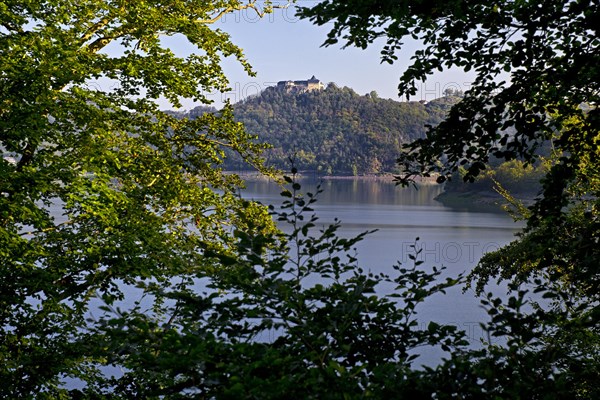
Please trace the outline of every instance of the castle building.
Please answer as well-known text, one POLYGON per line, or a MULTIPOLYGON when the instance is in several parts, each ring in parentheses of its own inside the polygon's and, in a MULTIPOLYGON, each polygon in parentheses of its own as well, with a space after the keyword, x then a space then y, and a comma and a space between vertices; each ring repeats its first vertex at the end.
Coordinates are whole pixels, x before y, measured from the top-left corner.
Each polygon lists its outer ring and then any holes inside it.
POLYGON ((314 91, 319 91, 324 89, 325 85, 318 79, 313 75, 310 79, 306 80, 290 81, 279 81, 277 84, 277 88, 286 92, 299 93, 314 91))

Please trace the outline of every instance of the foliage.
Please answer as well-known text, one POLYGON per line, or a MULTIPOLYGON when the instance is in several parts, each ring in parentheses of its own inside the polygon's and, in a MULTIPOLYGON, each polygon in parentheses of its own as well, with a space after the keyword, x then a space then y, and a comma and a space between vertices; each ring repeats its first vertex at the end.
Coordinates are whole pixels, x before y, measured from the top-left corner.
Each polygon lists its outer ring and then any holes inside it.
MULTIPOLYGON (((597 2, 564 0, 551 2, 506 2, 496 3, 453 1, 436 3, 432 8, 420 2, 377 2, 377 7, 368 7, 368 3, 327 1, 301 11, 302 16, 310 18, 317 24, 334 23, 325 44, 334 44, 340 36, 348 45, 367 46, 383 35, 387 43, 382 51, 383 61, 394 62, 405 37, 423 41, 424 48, 416 51, 412 58, 413 63, 401 76, 399 90, 408 96, 416 92, 416 83, 437 69, 455 67, 475 71, 476 77, 470 88, 452 108, 444 121, 429 130, 426 137, 409 144, 399 160, 406 173, 400 183, 407 183, 414 174, 440 173, 439 182, 463 168, 465 181, 475 181, 492 157, 508 160, 520 159, 526 169, 540 157, 539 149, 550 142, 554 150, 551 166, 542 179, 542 193, 531 208, 527 231, 537 236, 542 246, 548 243, 543 238, 571 237, 572 222, 583 210, 593 216, 597 215, 600 187, 597 179, 600 162, 598 109, 599 41, 594 22, 600 6, 597 2)), ((599 264, 595 248, 598 241, 596 219, 592 218, 589 228, 591 235, 569 244, 585 250, 568 253, 575 257, 567 261, 571 268, 578 269, 580 262, 599 264)), ((591 280, 597 272, 595 267, 588 275, 591 280)))
POLYGON ((533 198, 538 195, 542 188, 540 181, 545 175, 549 169, 549 162, 542 160, 535 165, 527 164, 519 160, 513 160, 500 163, 496 168, 489 165, 475 178, 473 182, 464 182, 464 177, 469 173, 465 168, 459 167, 457 172, 454 173, 451 180, 446 183, 444 188, 445 192, 481 192, 493 194, 494 191, 500 191, 504 190, 513 196, 525 198, 533 198))
POLYGON ((413 142, 400 160, 408 175, 438 171, 447 176, 461 165, 467 166, 469 180, 475 177, 491 156, 510 160, 520 156, 527 162, 535 159, 535 151, 541 141, 552 138, 558 132, 565 133, 554 139, 556 148, 570 152, 557 168, 573 169, 572 162, 582 156, 582 151, 596 140, 599 113, 595 106, 586 111, 580 104, 598 104, 598 35, 594 22, 600 10, 597 2, 586 0, 577 1, 561 0, 550 2, 533 1, 527 2, 439 1, 435 3, 384 1, 370 2, 329 0, 301 11, 301 15, 320 25, 333 22, 326 44, 335 44, 340 38, 347 44, 364 48, 379 38, 385 38, 386 43, 382 51, 382 61, 394 62, 406 39, 419 40, 425 45, 411 57, 412 64, 402 75, 399 86, 400 94, 413 95, 417 92, 417 83, 435 71, 453 67, 475 71, 476 77, 460 102, 455 105, 445 121, 429 131, 427 138, 413 142), (565 131, 563 126, 576 117, 580 123, 565 131), (445 157, 448 161, 441 166, 435 161, 445 157))
MULTIPOLYGON (((417 102, 403 103, 381 98, 372 92, 362 97, 348 87, 339 88, 330 83, 325 90, 301 93, 290 93, 273 87, 234 105, 235 118, 244 124, 249 133, 256 135, 261 142, 268 143, 272 148, 264 152, 267 164, 282 169, 288 168, 288 157, 293 156, 299 169, 314 171, 321 175, 357 175, 394 172, 397 156, 403 144, 425 134, 425 124, 435 125, 443 119, 451 104, 456 101, 455 97, 440 98, 425 104, 417 102)), ((245 167, 234 156, 226 160, 226 167, 235 170, 245 167)), ((194 109, 190 113, 198 113, 194 109)))
POLYGON ((598 300, 583 299, 565 290, 561 284, 540 277, 524 288, 515 283, 510 285, 508 298, 499 298, 488 292, 482 302, 488 313, 490 320, 482 325, 488 334, 486 346, 476 349, 461 349, 432 372, 430 379, 435 380, 438 398, 458 398, 469 399, 492 398, 571 399, 596 399, 600 394, 597 383, 600 372, 600 345, 596 311, 594 307, 598 300))
MULTIPOLYGON (((256 7, 253 1, 212 2, 173 0, 159 2, 87 1, 37 1, 10 1, 0 4, 0 167, 0 398, 59 397, 61 381, 68 376, 89 379, 97 374, 96 367, 110 361, 110 344, 88 339, 88 319, 94 319, 99 306, 114 308, 133 302, 138 295, 148 300, 159 316, 165 298, 144 295, 144 282, 167 290, 180 278, 215 266, 205 252, 229 252, 234 241, 231 225, 250 230, 249 221, 271 220, 263 206, 242 202, 235 194, 240 183, 238 178, 221 173, 225 147, 241 154, 246 161, 258 167, 260 148, 233 118, 231 107, 226 107, 218 114, 207 114, 195 120, 179 119, 160 111, 153 100, 162 97, 177 107, 182 96, 206 103, 202 93, 228 88, 220 63, 223 57, 234 57, 252 74, 241 49, 234 45, 227 34, 209 26, 221 16, 237 9, 256 7), (161 38, 174 35, 197 49, 195 53, 183 59, 164 46, 161 38), (133 285, 143 285, 137 292, 133 285)), ((260 228, 274 230, 267 222, 260 228)))
POLYGON ((516 171, 508 164, 497 168, 498 159, 532 168, 540 158, 542 147, 550 143, 553 150, 550 166, 541 179, 541 191, 534 204, 522 214, 528 225, 519 239, 505 248, 484 257, 472 276, 481 291, 491 277, 513 280, 511 303, 521 305, 523 296, 514 285, 525 283, 545 292, 554 301, 552 310, 545 312, 520 311, 509 305, 506 309, 501 300, 491 303, 494 319, 491 328, 501 333, 501 329, 524 340, 486 348, 481 355, 471 353, 448 360, 449 385, 457 384, 458 376, 471 376, 459 392, 472 392, 491 397, 592 398, 598 395, 593 383, 600 377, 598 354, 600 316, 598 299, 600 220, 600 173, 600 111, 597 107, 600 98, 600 42, 596 21, 600 13, 598 1, 581 0, 484 2, 480 1, 345 1, 327 0, 301 11, 301 15, 320 25, 332 23, 326 45, 342 40, 347 44, 365 48, 380 38, 386 42, 381 52, 383 61, 394 62, 407 39, 420 41, 423 45, 411 58, 412 63, 400 78, 399 92, 408 96, 416 94, 417 84, 435 71, 456 67, 476 74, 472 84, 442 122, 428 131, 426 136, 407 145, 398 160, 405 173, 398 182, 407 185, 415 175, 439 174, 439 183, 462 171, 464 181, 475 182, 480 177, 491 177, 500 171, 510 176, 516 171), (536 328, 529 333, 516 331, 520 324, 536 328), (496 316, 500 310, 508 310, 504 318, 499 325, 496 316), (531 380, 530 367, 541 373, 531 380), (491 172, 488 164, 497 166, 491 172))
MULTIPOLYGON (((555 303, 532 313, 523 309, 525 292, 518 292, 505 303, 490 297, 490 334, 506 339, 507 346, 492 346, 473 352, 465 348, 464 335, 453 327, 431 323, 426 330, 415 330, 417 305, 459 282, 455 279, 437 282, 442 270, 423 271, 415 257, 413 267, 396 266, 393 276, 375 275, 360 268, 351 249, 363 236, 347 239, 337 236, 337 223, 313 235, 317 220, 309 214, 316 195, 300 196, 298 183, 290 178, 283 209, 271 213, 290 228, 286 235, 277 230, 265 207, 238 197, 239 179, 220 171, 229 148, 260 169, 260 148, 235 119, 232 107, 186 119, 159 110, 153 100, 162 96, 176 106, 181 96, 207 102, 201 93, 228 88, 220 66, 221 57, 234 56, 251 73, 242 53, 224 33, 208 26, 229 11, 257 7, 254 1, 207 2, 171 0, 161 2, 81 1, 39 1, 0 4, 0 221, 0 397, 15 398, 336 398, 494 395, 499 397, 573 394, 583 398, 597 398, 598 356, 598 303, 596 285, 598 222, 598 163, 595 107, 582 111, 578 102, 593 100, 582 85, 598 65, 578 51, 561 48, 561 59, 530 71, 532 88, 542 75, 579 72, 572 76, 572 98, 559 83, 540 106, 552 105, 552 120, 526 102, 519 106, 496 109, 514 115, 519 141, 521 125, 534 128, 545 122, 554 128, 561 160, 551 169, 529 231, 535 243, 554 235, 546 275, 535 287, 555 303), (440 368, 414 368, 416 351, 424 346, 436 346, 452 355, 440 368), (177 34, 197 47, 199 53, 182 59, 163 46, 160 36, 177 34), (574 199, 582 205, 562 214, 562 207, 574 199), (392 286, 391 294, 379 294, 381 283, 392 286), (559 249, 559 237, 571 240, 559 249), (550 207, 543 201, 562 200, 550 207)), ((543 52, 546 41, 531 40, 542 33, 561 41, 574 28, 570 41, 593 48, 595 42, 586 31, 577 31, 598 8, 573 1, 571 20, 557 14, 556 25, 544 32, 526 31, 520 44, 521 64, 543 52)), ((455 9, 493 19, 527 3, 519 2, 490 10, 485 5, 464 8, 427 7, 428 16, 455 9)), ((492 82, 484 76, 480 82, 483 92, 468 91, 448 117, 458 123, 456 112, 480 106, 492 82)), ((482 121, 493 127, 493 105, 479 108, 482 121)), ((508 150, 527 154, 528 140, 506 143, 508 150)), ((460 18, 456 31, 480 22, 460 18)), ((527 16, 534 25, 541 21, 531 9, 527 16)), ((431 18, 415 32, 419 36, 433 22, 431 18)), ((480 27, 493 39, 494 25, 480 27)), ((525 81, 519 69, 512 84, 525 81)), ((447 123, 432 133, 451 129, 447 123)))
POLYGON ((457 284, 459 279, 439 280, 442 269, 425 270, 417 260, 420 250, 416 245, 413 266, 396 265, 392 276, 370 273, 359 266, 354 247, 368 232, 348 239, 338 236, 339 221, 317 230, 318 218, 311 213, 319 192, 302 194, 300 184, 292 177, 286 177, 289 188, 280 193, 285 199, 280 209, 271 208, 272 216, 281 223, 286 234, 278 234, 259 226, 251 230, 235 229, 236 255, 214 253, 214 263, 221 267, 212 273, 199 269, 185 278, 196 282, 195 286, 182 283, 168 289, 156 287, 151 292, 168 299, 163 320, 141 306, 106 313, 96 324, 89 341, 99 340, 110 347, 108 364, 122 366, 124 374, 97 381, 79 394, 87 396, 109 395, 118 398, 246 398, 276 399, 291 398, 383 398, 392 384, 397 394, 412 393, 421 376, 411 365, 419 360, 417 350, 430 345, 448 353, 465 345, 464 333, 452 326, 430 323, 427 329, 418 329, 417 308, 429 297, 457 284), (382 286, 387 286, 386 294, 382 294, 382 286))
POLYGON ((399 88, 401 94, 416 94, 416 82, 439 69, 454 67, 475 71, 476 78, 461 100, 453 106, 445 120, 429 130, 426 137, 410 143, 398 160, 407 174, 399 180, 405 184, 416 174, 440 173, 439 181, 443 181, 462 166, 466 172, 463 178, 472 182, 494 157, 506 160, 520 159, 526 164, 532 164, 539 156, 539 148, 550 140, 557 155, 556 160, 544 178, 542 195, 533 209, 530 225, 534 227, 547 217, 559 224, 566 205, 577 203, 582 195, 597 199, 600 193, 595 168, 600 162, 598 150, 600 112, 596 107, 600 94, 598 86, 600 44, 594 22, 600 7, 597 2, 564 0, 549 2, 505 2, 495 3, 458 1, 438 2, 432 7, 420 2, 377 2, 377 6, 369 7, 368 3, 327 1, 301 11, 302 16, 310 18, 317 24, 334 23, 325 44, 334 44, 340 36, 347 44, 364 48, 380 37, 385 37, 386 43, 382 51, 382 60, 392 62, 397 58, 396 51, 402 47, 404 38, 423 40, 424 48, 416 51, 412 58, 412 64, 401 76, 399 88))
POLYGON ((478 290, 482 290, 484 284, 493 277, 519 282, 527 281, 530 276, 544 276, 550 280, 562 283, 566 289, 574 291, 580 296, 599 301, 600 281, 598 271, 599 249, 596 243, 600 235, 600 223, 597 205, 590 201, 582 201, 567 212, 558 226, 551 219, 543 220, 539 226, 520 234, 520 238, 499 251, 485 255, 470 275, 472 281, 476 281, 478 290))

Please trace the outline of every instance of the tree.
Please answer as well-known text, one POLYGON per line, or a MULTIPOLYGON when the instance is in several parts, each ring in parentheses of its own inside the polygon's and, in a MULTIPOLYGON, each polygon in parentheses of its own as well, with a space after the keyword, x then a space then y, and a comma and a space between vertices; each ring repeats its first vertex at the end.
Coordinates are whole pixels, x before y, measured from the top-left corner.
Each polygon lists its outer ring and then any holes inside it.
POLYGON ((468 165, 467 180, 476 176, 490 156, 511 160, 519 156, 530 162, 536 157, 536 150, 542 141, 552 139, 559 150, 570 151, 572 155, 560 163, 564 168, 573 169, 580 152, 593 143, 597 135, 598 111, 595 105, 598 99, 598 36, 594 21, 600 11, 595 1, 511 2, 494 3, 457 1, 440 1, 435 3, 383 1, 371 4, 357 1, 341 2, 331 0, 322 2, 312 8, 303 8, 300 15, 320 25, 334 22, 325 44, 334 44, 341 38, 346 44, 364 48, 379 38, 385 38, 386 43, 382 51, 382 60, 391 63, 398 58, 396 52, 407 38, 421 41, 426 45, 412 56, 413 63, 402 75, 399 86, 400 94, 410 96, 417 93, 417 83, 435 71, 455 67, 476 72, 476 78, 462 101, 455 106, 445 121, 430 130, 428 137, 408 146, 409 153, 402 155, 400 162, 406 169, 405 181, 415 174, 440 172, 444 178, 461 165, 468 165), (448 161, 441 166, 434 162, 442 157, 448 161), (573 117, 580 121, 576 127, 571 124, 573 117), (593 105, 591 110, 581 104, 593 105))
POLYGON ((235 57, 250 74, 252 71, 240 48, 234 45, 226 33, 209 26, 227 13, 250 8, 262 15, 273 8, 268 1, 261 10, 255 1, 192 1, 132 2, 87 0, 77 1, 4 1, 0 7, 0 147, 3 153, 0 168, 0 397, 21 398, 65 395, 61 382, 67 377, 87 382, 102 375, 97 368, 110 363, 109 345, 89 332, 105 310, 122 310, 145 308, 155 321, 164 320, 164 291, 171 287, 191 285, 194 276, 218 267, 207 254, 232 253, 232 226, 251 232, 250 221, 263 221, 261 229, 274 230, 265 207, 240 200, 235 194, 240 182, 237 177, 223 174, 220 168, 225 148, 233 149, 249 163, 261 169, 260 149, 233 119, 230 106, 193 120, 176 118, 160 110, 153 100, 163 97, 176 107, 183 96, 208 104, 204 92, 227 90, 228 83, 219 63, 223 57, 235 57), (196 53, 182 59, 163 45, 162 37, 176 35, 196 48, 196 53))
POLYGON ((311 212, 320 192, 302 194, 300 185, 293 176, 286 178, 288 185, 281 194, 285 200, 281 207, 270 207, 273 217, 283 225, 286 234, 260 229, 235 229, 237 254, 214 253, 215 265, 230 266, 207 277, 205 289, 174 287, 166 293, 172 317, 167 323, 158 321, 140 309, 130 310, 121 315, 107 315, 104 321, 95 325, 97 337, 110 347, 111 361, 125 368, 123 376, 99 378, 95 386, 85 391, 86 395, 134 398, 233 398, 237 399, 340 398, 388 397, 390 392, 411 394, 427 374, 412 370, 412 365, 418 361, 417 349, 428 345, 449 353, 465 345, 465 335, 454 326, 431 323, 424 329, 418 329, 417 309, 429 297, 457 284, 458 279, 439 280, 443 269, 420 267, 418 242, 411 266, 395 265, 391 274, 375 274, 362 268, 356 256, 354 247, 367 233, 345 239, 337 234, 340 222, 318 229, 318 218, 311 212), (388 294, 381 294, 381 285, 388 285, 388 294))
MULTIPOLYGON (((394 63, 406 39, 418 40, 424 45, 411 57, 412 63, 400 78, 399 92, 407 97, 417 94, 417 83, 437 70, 456 68, 475 71, 475 79, 458 103, 453 106, 445 120, 428 131, 427 136, 406 146, 398 161, 405 174, 398 178, 400 184, 409 184, 416 175, 439 174, 438 182, 444 182, 462 167, 465 181, 473 181, 494 158, 508 161, 518 159, 526 166, 537 161, 541 148, 551 142, 555 160, 542 180, 542 190, 526 214, 527 226, 521 237, 507 248, 486 256, 471 278, 480 280, 480 290, 491 277, 508 278, 515 284, 529 282, 555 301, 544 312, 529 315, 544 331, 529 335, 515 332, 523 312, 517 310, 522 294, 515 295, 509 308, 514 312, 502 313, 502 300, 491 302, 491 311, 502 316, 488 325, 492 332, 511 337, 527 348, 529 365, 547 373, 547 394, 556 396, 565 392, 585 398, 594 398, 594 382, 600 374, 597 356, 589 358, 583 355, 597 354, 600 342, 598 296, 599 291, 600 185, 598 180, 600 112, 597 107, 600 95, 600 41, 596 21, 600 15, 600 5, 597 1, 581 0, 484 2, 480 1, 343 1, 327 0, 299 13, 319 25, 333 23, 325 44, 330 45, 342 40, 344 44, 365 48, 380 39, 385 41, 381 54, 383 61, 394 63), (568 344, 568 337, 587 339, 568 344), (542 361, 536 366, 532 361, 536 356, 542 361), (541 340, 533 346, 531 339, 541 340)), ((509 391, 495 390, 511 382, 525 362, 522 354, 512 353, 517 364, 510 364, 512 347, 491 349, 478 372, 507 369, 506 381, 495 380, 485 393, 503 396, 511 395, 509 391)), ((472 385, 484 378, 476 373, 472 385)))
MULTIPOLYGON (((445 120, 429 130, 426 138, 417 140, 407 146, 398 161, 406 174, 398 178, 400 183, 408 184, 414 175, 440 174, 438 181, 443 182, 462 166, 466 171, 464 179, 472 182, 492 157, 508 160, 519 158, 527 165, 536 161, 539 156, 538 149, 548 141, 552 142, 556 160, 543 179, 543 190, 528 219, 529 229, 535 230, 545 223, 566 231, 565 218, 571 204, 582 204, 593 215, 597 215, 600 190, 597 178, 599 127, 599 41, 594 20, 599 15, 600 5, 592 1, 564 1, 547 2, 438 2, 432 6, 419 2, 378 2, 371 7, 367 3, 327 1, 301 11, 301 15, 319 24, 334 22, 325 44, 334 44, 341 38, 347 44, 364 48, 379 38, 386 38, 382 54, 383 61, 394 62, 405 38, 423 41, 424 48, 416 51, 412 58, 413 63, 402 75, 399 86, 400 93, 409 96, 417 92, 416 82, 437 70, 454 67, 475 71, 477 77, 460 102, 453 106, 445 120)), ((592 249, 599 228, 593 221, 591 242, 581 243, 582 248, 592 249)), ((589 249, 587 260, 598 260, 598 253, 589 249)))

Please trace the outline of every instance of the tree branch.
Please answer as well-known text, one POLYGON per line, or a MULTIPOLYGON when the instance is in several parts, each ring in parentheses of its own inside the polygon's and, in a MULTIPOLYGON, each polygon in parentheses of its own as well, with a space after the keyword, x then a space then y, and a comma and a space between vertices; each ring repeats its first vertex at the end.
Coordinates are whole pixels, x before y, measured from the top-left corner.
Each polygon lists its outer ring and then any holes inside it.
POLYGON ((88 29, 85 33, 80 39, 82 43, 82 44, 86 42, 97 32, 106 26, 112 20, 108 16, 103 19, 99 21, 88 29))

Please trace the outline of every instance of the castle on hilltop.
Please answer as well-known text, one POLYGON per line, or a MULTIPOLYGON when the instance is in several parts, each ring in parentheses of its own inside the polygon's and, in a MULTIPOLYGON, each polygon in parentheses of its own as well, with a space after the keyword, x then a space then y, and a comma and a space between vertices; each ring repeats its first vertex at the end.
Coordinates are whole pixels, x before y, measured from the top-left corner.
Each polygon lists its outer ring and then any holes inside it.
POLYGON ((325 86, 322 82, 313 75, 310 79, 306 80, 290 81, 279 81, 277 84, 277 88, 281 90, 285 91, 289 93, 299 93, 324 90, 325 86))

